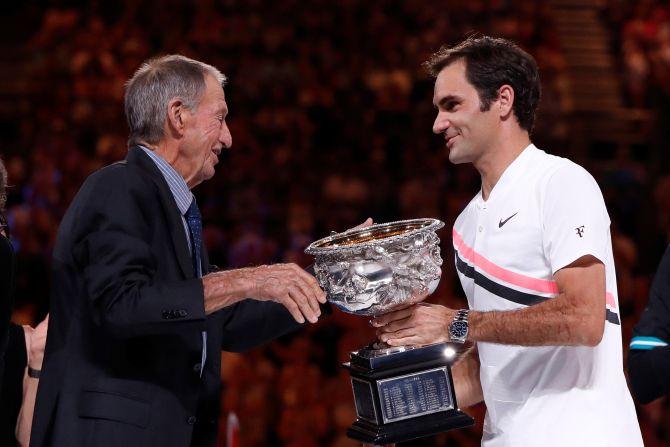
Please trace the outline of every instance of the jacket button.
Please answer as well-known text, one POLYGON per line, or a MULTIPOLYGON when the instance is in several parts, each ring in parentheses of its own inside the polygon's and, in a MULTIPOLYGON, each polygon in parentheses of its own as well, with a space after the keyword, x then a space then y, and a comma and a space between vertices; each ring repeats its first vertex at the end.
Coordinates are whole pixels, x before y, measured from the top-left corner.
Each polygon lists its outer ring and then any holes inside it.
POLYGON ((187 420, 188 424, 191 425, 195 424, 197 419, 195 416, 190 416, 187 420))
POLYGON ((197 373, 200 373, 201 369, 201 365, 200 363, 196 363, 193 367, 193 371, 197 373))

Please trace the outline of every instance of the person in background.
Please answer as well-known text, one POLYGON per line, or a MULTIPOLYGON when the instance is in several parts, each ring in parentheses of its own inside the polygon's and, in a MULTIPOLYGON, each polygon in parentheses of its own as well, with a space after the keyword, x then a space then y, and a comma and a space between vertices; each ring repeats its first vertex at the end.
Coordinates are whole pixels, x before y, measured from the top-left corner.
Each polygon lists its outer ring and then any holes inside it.
POLYGON ((13 289, 15 262, 14 251, 9 236, 9 228, 4 213, 6 201, 7 173, 4 164, 0 158, 0 445, 15 445, 28 446, 29 442, 35 399, 44 351, 48 322, 48 317, 34 329, 27 325, 21 326, 11 323, 13 304, 13 289))
POLYGON ((633 337, 629 346, 628 364, 629 380, 632 392, 635 398, 644 404, 648 403, 670 393, 670 247, 668 247, 660 263, 651 286, 648 303, 633 331, 633 337))

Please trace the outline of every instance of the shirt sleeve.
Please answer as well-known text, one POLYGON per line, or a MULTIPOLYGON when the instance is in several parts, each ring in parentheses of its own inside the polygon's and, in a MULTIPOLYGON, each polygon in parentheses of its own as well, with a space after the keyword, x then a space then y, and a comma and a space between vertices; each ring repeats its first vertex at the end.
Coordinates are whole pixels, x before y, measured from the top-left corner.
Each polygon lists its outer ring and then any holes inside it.
POLYGON ((638 323, 634 328, 628 359, 628 366, 631 389, 635 397, 643 403, 648 403, 670 392, 670 317, 670 247, 666 250, 653 281, 648 303, 638 323))
POLYGON ((643 350, 651 350, 667 346, 670 341, 670 247, 667 248, 655 275, 652 284, 647 305, 633 331, 633 338, 630 344, 630 349, 643 350))
POLYGON ((601 191, 592 176, 584 169, 573 163, 566 163, 551 174, 547 181, 541 206, 543 226, 543 247, 553 273, 570 264, 585 255, 592 255, 604 263, 608 252, 610 241, 610 221, 601 191))
POLYGON ((649 294, 649 300, 640 320, 633 330, 633 338, 630 344, 630 349, 649 350, 666 346, 670 343, 670 246, 665 251, 654 277, 649 294))

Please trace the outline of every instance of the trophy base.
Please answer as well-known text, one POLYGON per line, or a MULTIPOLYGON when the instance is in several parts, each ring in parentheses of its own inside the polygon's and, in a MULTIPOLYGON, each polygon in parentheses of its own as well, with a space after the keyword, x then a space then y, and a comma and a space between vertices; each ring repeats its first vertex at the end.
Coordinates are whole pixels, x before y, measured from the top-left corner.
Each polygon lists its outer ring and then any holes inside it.
POLYGON ((370 444, 392 444, 432 435, 449 430, 473 425, 475 420, 458 409, 451 373, 450 366, 464 348, 462 344, 442 343, 417 348, 381 349, 367 348, 351 353, 351 361, 343 365, 350 373, 358 418, 347 431, 348 437, 370 444))
POLYGON ((467 427, 474 424, 474 419, 460 410, 452 410, 445 413, 424 416, 418 421, 412 419, 383 425, 379 425, 360 419, 353 423, 346 433, 349 438, 357 440, 367 444, 380 445, 393 444, 423 437, 435 435, 449 430, 467 427))

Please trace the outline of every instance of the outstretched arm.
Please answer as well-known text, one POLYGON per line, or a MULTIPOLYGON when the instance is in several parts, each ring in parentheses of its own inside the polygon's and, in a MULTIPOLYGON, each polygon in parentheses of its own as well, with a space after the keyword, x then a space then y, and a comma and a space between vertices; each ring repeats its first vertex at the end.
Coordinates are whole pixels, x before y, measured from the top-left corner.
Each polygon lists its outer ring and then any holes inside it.
MULTIPOLYGON (((468 340, 529 346, 554 345, 581 345, 594 346, 599 343, 603 335, 605 320, 605 269, 603 264, 593 256, 584 256, 554 274, 560 295, 545 302, 523 309, 508 311, 470 312, 468 340)), ((416 345, 449 341, 448 329, 457 310, 438 305, 420 304, 412 307, 387 314, 374 320, 373 325, 379 327, 379 338, 392 346, 416 345)))

